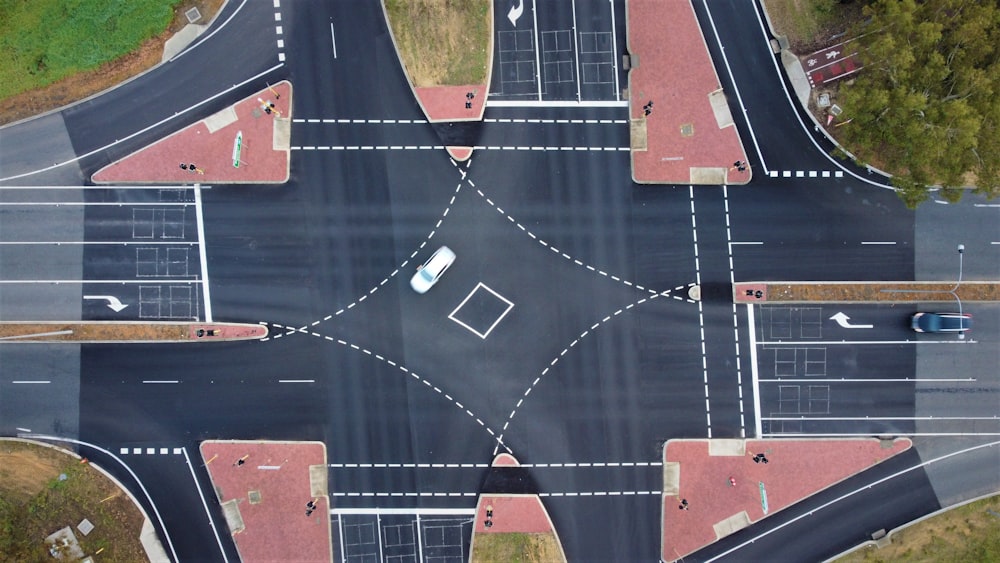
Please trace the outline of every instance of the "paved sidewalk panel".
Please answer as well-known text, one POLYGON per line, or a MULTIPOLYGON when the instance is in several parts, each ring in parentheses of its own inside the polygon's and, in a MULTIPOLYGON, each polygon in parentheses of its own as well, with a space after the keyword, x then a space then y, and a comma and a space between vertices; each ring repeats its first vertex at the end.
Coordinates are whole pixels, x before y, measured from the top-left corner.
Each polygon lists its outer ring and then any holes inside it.
POLYGON ((296 561, 301 562, 332 562, 333 556, 329 501, 327 486, 327 460, 325 444, 317 442, 224 441, 205 441, 199 447, 226 520, 215 524, 222 529, 228 525, 242 562, 296 561), (310 509, 306 503, 313 503, 315 508, 310 509))
POLYGON ((888 441, 872 439, 789 440, 670 440, 664 448, 664 468, 662 542, 662 558, 667 561, 677 560, 722 538, 910 448, 911 440, 904 438, 888 441))
POLYGON ((278 184, 287 182, 290 172, 290 139, 292 116, 292 84, 284 81, 251 95, 236 103, 147 147, 105 167, 92 176, 93 182, 99 184, 189 184, 200 183, 223 184, 278 184))
POLYGON ((627 0, 627 42, 630 55, 629 88, 633 180, 638 183, 687 184, 744 184, 750 181, 751 172, 745 164, 746 156, 690 0, 627 0))

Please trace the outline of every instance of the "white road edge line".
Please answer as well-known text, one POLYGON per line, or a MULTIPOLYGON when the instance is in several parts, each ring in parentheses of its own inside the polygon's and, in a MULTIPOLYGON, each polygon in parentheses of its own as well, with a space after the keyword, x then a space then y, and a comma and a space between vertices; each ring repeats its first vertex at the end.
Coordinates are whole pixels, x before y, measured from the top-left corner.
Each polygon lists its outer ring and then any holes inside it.
POLYGON ((194 187, 196 217, 199 246, 199 253, 201 265, 202 289, 202 293, 204 300, 205 323, 213 323, 211 304, 210 288, 207 264, 207 256, 204 229, 204 221, 202 208, 201 185, 196 183, 194 187))
POLYGON ((205 497, 199 483, 185 446, 182 450, 185 460, 189 468, 193 480, 202 502, 211 527, 215 536, 218 545, 224 561, 228 563, 228 559, 216 526, 210 510, 205 499, 205 497))
MULTIPOLYGON (((74 439, 50 435, 40 435, 32 434, 30 438, 36 440, 48 440, 60 442, 65 442, 89 447, 105 454, 118 463, 127 471, 144 494, 158 521, 173 557, 174 562, 179 560, 168 531, 151 496, 139 478, 129 466, 117 456, 111 452, 94 444, 74 439)), ((126 490, 126 494, 132 496, 127 487, 122 484, 120 485, 126 490)))
MULTIPOLYGON (((213 95, 185 109, 179 111, 161 120, 112 143, 59 163, 43 168, 6 177, 0 178, 0 182, 4 182, 35 175, 49 171, 105 151, 109 148, 145 133, 195 109, 231 92, 272 72, 284 66, 284 63, 279 63, 243 81, 213 95)), ((69 186, 62 189, 108 189, 108 186, 91 186, 87 187, 69 186)), ((157 189, 162 188, 158 186, 154 188, 144 187, 135 187, 130 189, 157 189)))
POLYGON ((723 46, 716 27, 711 12, 708 7, 708 0, 703 0, 704 6, 709 19, 710 24, 725 65, 728 74, 740 106, 743 112, 743 116, 750 134, 759 159, 765 174, 769 173, 766 162, 764 158, 758 141, 749 118, 747 110, 743 102, 742 97, 732 73, 731 67, 725 53, 725 47, 723 46))
MULTIPOLYGON (((608 0, 611 14, 611 26, 613 45, 613 53, 618 53, 617 46, 617 33, 615 33, 615 13, 614 0, 608 0)), ((619 74, 616 57, 612 57, 613 70, 615 81, 615 95, 617 101, 621 101, 621 93, 618 74, 619 74)))
POLYGON ((720 559, 758 540, 814 514, 850 497, 861 493, 897 477, 910 472, 950 458, 956 456, 984 448, 997 446, 1000 442, 995 441, 988 443, 970 447, 956 452, 949 453, 902 470, 877 480, 868 485, 859 488, 844 494, 823 504, 816 508, 777 525, 751 538, 708 560, 713 561, 720 559))
POLYGON ((755 437, 760 438, 763 436, 762 429, 760 401, 759 384, 757 353, 756 330, 753 303, 747 303, 748 330, 750 341, 750 359, 752 378, 755 427, 755 437))
POLYGON ((476 508, 383 508, 376 507, 372 508, 330 508, 330 515, 425 515, 456 515, 467 516, 476 514, 476 508))
POLYGON ((199 38, 199 40, 168 60, 168 62, 172 62, 188 53, 209 39, 224 28, 240 11, 246 3, 247 0, 243 0, 230 17, 217 28, 207 35, 203 37, 199 38))

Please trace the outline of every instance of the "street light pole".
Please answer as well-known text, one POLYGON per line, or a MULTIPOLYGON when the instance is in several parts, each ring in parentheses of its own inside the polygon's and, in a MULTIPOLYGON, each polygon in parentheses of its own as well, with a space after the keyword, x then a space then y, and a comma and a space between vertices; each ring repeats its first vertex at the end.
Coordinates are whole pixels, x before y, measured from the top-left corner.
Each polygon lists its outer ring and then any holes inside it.
MULTIPOLYGON (((956 247, 959 254, 959 272, 957 281, 955 285, 952 289, 947 291, 941 290, 920 290, 914 289, 910 290, 892 289, 882 289, 881 292, 892 293, 917 293, 938 294, 945 293, 949 294, 955 299, 958 304, 959 311, 959 315, 962 315, 962 304, 957 292, 961 284, 963 272, 963 259, 965 247, 964 244, 960 244, 956 247)), ((964 331, 958 331, 958 339, 965 339, 965 335, 964 331)))
MULTIPOLYGON (((960 298, 957 294, 957 292, 962 280, 963 268, 964 244, 960 244, 956 247, 959 254, 959 272, 957 282, 950 292, 957 302, 959 309, 959 315, 961 316, 963 312, 962 309, 962 304, 960 298)), ((959 331, 958 335, 959 339, 964 339, 965 335, 964 331, 959 331)), ((960 323, 964 323, 964 320, 960 320, 960 323)))

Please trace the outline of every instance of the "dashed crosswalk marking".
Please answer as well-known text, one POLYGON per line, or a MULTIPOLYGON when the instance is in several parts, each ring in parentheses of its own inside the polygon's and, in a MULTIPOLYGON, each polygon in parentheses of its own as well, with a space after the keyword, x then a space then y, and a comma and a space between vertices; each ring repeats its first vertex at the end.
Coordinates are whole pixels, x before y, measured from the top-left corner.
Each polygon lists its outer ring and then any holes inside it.
POLYGON ((768 173, 770 177, 775 178, 781 177, 782 178, 828 178, 832 177, 836 178, 840 178, 844 176, 844 172, 839 170, 835 171, 824 170, 820 171, 812 170, 808 171, 798 170, 785 170, 781 171, 777 170, 770 170, 768 173))
POLYGON ((120 455, 181 455, 183 452, 183 448, 175 447, 172 448, 164 447, 155 448, 157 447, 135 447, 131 448, 125 447, 121 447, 119 451, 120 455))

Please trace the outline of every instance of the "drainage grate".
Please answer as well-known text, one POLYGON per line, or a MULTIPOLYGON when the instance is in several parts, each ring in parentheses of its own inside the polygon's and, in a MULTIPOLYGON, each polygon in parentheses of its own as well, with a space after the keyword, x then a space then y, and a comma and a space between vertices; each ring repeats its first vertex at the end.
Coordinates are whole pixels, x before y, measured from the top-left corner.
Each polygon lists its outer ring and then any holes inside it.
POLYGON ((185 15, 189 23, 194 23, 200 20, 201 16, 200 12, 197 7, 192 7, 185 12, 185 15))

